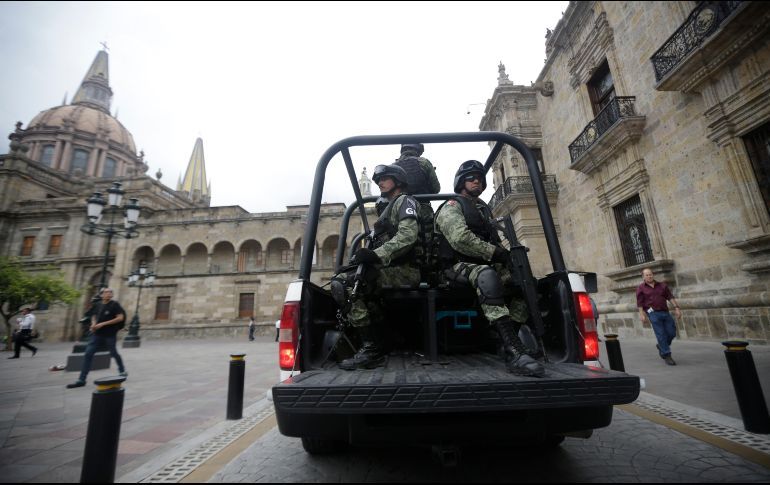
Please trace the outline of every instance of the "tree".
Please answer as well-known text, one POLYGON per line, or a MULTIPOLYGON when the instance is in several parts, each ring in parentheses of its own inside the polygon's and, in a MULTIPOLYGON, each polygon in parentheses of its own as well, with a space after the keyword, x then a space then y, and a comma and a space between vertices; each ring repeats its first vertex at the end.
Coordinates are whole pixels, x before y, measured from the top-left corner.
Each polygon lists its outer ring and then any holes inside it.
POLYGON ((25 272, 20 262, 13 258, 0 257, 0 313, 5 321, 7 338, 5 347, 10 350, 11 344, 12 329, 11 318, 20 313, 22 308, 29 306, 34 308, 41 302, 46 302, 50 304, 63 303, 67 304, 76 301, 80 293, 64 281, 63 276, 60 272, 32 274, 25 272))

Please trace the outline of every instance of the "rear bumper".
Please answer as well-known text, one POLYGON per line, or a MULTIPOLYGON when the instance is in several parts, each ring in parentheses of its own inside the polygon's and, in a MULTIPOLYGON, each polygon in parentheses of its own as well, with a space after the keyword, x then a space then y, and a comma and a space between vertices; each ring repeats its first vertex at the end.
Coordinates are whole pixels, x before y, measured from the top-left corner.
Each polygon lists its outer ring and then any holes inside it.
POLYGON ((639 377, 619 374, 623 377, 611 377, 587 379, 530 379, 517 381, 472 383, 444 385, 335 385, 323 386, 303 385, 288 380, 273 387, 273 396, 277 413, 296 414, 409 414, 413 413, 515 410, 580 407, 625 404, 633 402, 639 395, 639 377))
POLYGON ((612 405, 632 403, 639 395, 639 377, 618 373, 610 377, 555 380, 529 379, 516 381, 473 383, 446 385, 308 386, 290 380, 273 387, 273 395, 279 429, 283 435, 345 440, 350 442, 427 441, 455 439, 472 442, 474 438, 543 434, 556 434, 603 427, 611 423, 612 405))

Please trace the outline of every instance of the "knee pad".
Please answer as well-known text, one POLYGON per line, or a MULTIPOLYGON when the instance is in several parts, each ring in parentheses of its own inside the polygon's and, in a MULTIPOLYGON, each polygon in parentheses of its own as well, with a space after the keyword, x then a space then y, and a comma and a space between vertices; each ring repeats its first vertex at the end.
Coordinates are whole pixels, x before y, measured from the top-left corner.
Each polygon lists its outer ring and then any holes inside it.
POLYGON ((480 271, 477 280, 477 285, 480 295, 480 303, 489 305, 504 306, 505 304, 502 281, 500 277, 494 269, 490 267, 487 267, 480 271))

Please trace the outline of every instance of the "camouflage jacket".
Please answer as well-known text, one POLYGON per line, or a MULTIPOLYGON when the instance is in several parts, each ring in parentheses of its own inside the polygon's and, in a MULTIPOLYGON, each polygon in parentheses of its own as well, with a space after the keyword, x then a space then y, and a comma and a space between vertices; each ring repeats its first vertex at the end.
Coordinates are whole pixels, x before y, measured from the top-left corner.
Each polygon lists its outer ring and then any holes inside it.
POLYGON ((484 241, 474 234, 469 228, 460 205, 457 201, 450 199, 441 208, 436 217, 435 229, 437 233, 443 235, 454 250, 458 252, 473 258, 477 258, 486 261, 491 261, 496 246, 488 242, 484 241))
POLYGON ((420 215, 420 205, 413 197, 401 193, 392 203, 387 219, 391 227, 395 228, 395 233, 391 238, 386 232, 377 239, 384 242, 374 250, 382 261, 384 266, 389 266, 397 259, 406 255, 415 248, 418 237, 418 219, 420 215))

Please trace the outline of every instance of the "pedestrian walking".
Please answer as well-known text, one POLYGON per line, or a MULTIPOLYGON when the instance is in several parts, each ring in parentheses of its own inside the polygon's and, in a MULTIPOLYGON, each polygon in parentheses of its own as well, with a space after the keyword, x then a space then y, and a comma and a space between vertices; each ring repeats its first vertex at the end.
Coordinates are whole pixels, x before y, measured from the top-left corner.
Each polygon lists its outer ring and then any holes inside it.
POLYGON ((122 359, 116 348, 117 332, 124 326, 120 324, 125 321, 125 311, 117 301, 113 299, 113 290, 105 287, 101 293, 102 298, 92 313, 90 330, 91 334, 86 349, 82 368, 78 380, 66 386, 68 388, 75 388, 85 386, 87 376, 91 367, 94 355, 98 348, 107 347, 117 363, 120 376, 127 377, 127 373, 122 359))
POLYGON ((27 307, 22 310, 22 317, 17 320, 17 328, 13 336, 14 344, 14 355, 7 358, 12 359, 20 358, 20 351, 22 346, 27 348, 32 351, 32 357, 36 354, 38 349, 28 343, 32 339, 32 334, 36 318, 31 312, 31 308, 27 307))
POLYGON ((680 306, 666 284, 655 280, 653 272, 650 268, 644 268, 642 272, 643 282, 638 286, 636 291, 637 305, 642 325, 648 318, 657 340, 656 347, 661 358, 669 365, 676 365, 671 354, 671 344, 676 335, 676 324, 669 311, 667 300, 674 304, 674 310, 677 320, 681 318, 680 306))
POLYGON ((256 322, 255 321, 254 316, 251 316, 250 319, 248 327, 248 333, 249 341, 254 341, 254 335, 256 322))
POLYGON ((277 343, 279 339, 280 329, 280 324, 281 320, 279 318, 275 323, 276 332, 275 336, 275 340, 277 343))

